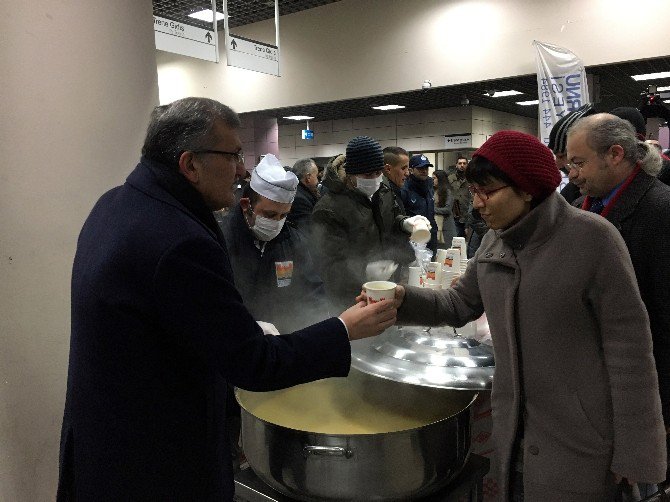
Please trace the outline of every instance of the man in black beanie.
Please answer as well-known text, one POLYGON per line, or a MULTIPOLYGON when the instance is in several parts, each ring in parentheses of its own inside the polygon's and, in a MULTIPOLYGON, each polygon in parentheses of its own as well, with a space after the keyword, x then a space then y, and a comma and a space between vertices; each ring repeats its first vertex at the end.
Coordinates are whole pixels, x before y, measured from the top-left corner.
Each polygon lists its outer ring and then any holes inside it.
POLYGON ((327 294, 333 305, 349 305, 361 290, 361 286, 366 280, 366 268, 369 263, 381 260, 391 260, 402 265, 407 265, 415 258, 408 239, 411 229, 412 219, 404 216, 390 188, 381 182, 384 165, 384 155, 381 147, 377 141, 367 136, 359 136, 350 141, 346 149, 346 175, 343 181, 330 184, 328 192, 317 202, 312 215, 312 229, 315 242, 315 253, 327 294))

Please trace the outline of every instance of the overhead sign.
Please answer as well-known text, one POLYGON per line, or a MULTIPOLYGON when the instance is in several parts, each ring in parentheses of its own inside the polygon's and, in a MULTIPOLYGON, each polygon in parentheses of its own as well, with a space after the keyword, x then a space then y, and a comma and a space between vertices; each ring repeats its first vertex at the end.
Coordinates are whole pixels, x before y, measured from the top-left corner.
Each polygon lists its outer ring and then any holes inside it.
POLYGON ((464 134, 457 134, 445 135, 445 149, 452 149, 467 148, 472 146, 472 133, 466 133, 464 134))
POLYGON ((165 18, 154 16, 154 23, 155 41, 156 49, 201 59, 214 62, 219 62, 216 34, 213 31, 192 26, 181 23, 165 18))
POLYGON ((306 140, 310 140, 314 138, 314 132, 313 130, 305 129, 306 130, 302 130, 302 139, 306 140))
POLYGON ((273 75, 279 76, 279 50, 277 46, 244 38, 230 34, 226 39, 226 53, 228 65, 273 75))

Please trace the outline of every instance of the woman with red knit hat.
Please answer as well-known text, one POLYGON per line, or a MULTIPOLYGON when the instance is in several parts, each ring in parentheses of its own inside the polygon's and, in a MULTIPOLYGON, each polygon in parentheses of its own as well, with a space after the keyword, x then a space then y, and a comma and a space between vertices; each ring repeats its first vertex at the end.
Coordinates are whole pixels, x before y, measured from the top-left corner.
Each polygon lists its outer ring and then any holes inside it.
POLYGON ((604 218, 572 207, 555 191, 561 179, 551 151, 534 137, 514 130, 497 132, 476 151, 466 173, 475 206, 490 228, 466 271, 452 288, 441 291, 399 285, 396 291, 399 324, 463 326, 486 311, 494 346, 496 368, 492 392, 494 454, 501 500, 581 502, 611 500, 620 489, 637 482, 657 483, 665 479, 666 462, 665 437, 647 313, 639 294, 631 261, 619 232, 604 218))

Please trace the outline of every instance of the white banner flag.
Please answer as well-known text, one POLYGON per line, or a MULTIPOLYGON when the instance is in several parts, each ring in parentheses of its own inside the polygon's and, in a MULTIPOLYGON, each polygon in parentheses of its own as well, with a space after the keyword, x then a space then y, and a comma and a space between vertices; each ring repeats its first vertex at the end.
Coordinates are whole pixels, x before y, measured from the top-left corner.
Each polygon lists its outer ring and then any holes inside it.
POLYGON ((576 55, 564 48, 540 42, 535 40, 533 44, 537 51, 537 76, 539 105, 538 106, 538 115, 539 123, 538 130, 540 139, 545 145, 549 143, 549 134, 553 126, 561 117, 585 104, 589 103, 588 89, 585 69, 581 61, 576 55))

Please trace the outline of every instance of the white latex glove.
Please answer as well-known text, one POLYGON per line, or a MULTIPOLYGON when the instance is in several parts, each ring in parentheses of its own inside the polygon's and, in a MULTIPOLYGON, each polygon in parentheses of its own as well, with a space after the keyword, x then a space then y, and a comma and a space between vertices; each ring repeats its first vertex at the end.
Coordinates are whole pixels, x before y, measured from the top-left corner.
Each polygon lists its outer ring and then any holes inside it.
POLYGON ((366 266, 366 276, 368 281, 385 281, 389 279, 397 269, 398 264, 390 260, 382 260, 378 261, 372 262, 366 266))
POLYGON ((413 233, 415 225, 420 221, 424 223, 429 231, 432 227, 428 219, 421 215, 416 215, 411 217, 407 218, 402 222, 403 230, 409 233, 413 233))
POLYGON ((266 322, 262 321, 256 321, 257 323, 262 329, 265 335, 271 335, 275 336, 280 335, 280 334, 276 327, 271 323, 266 322))

